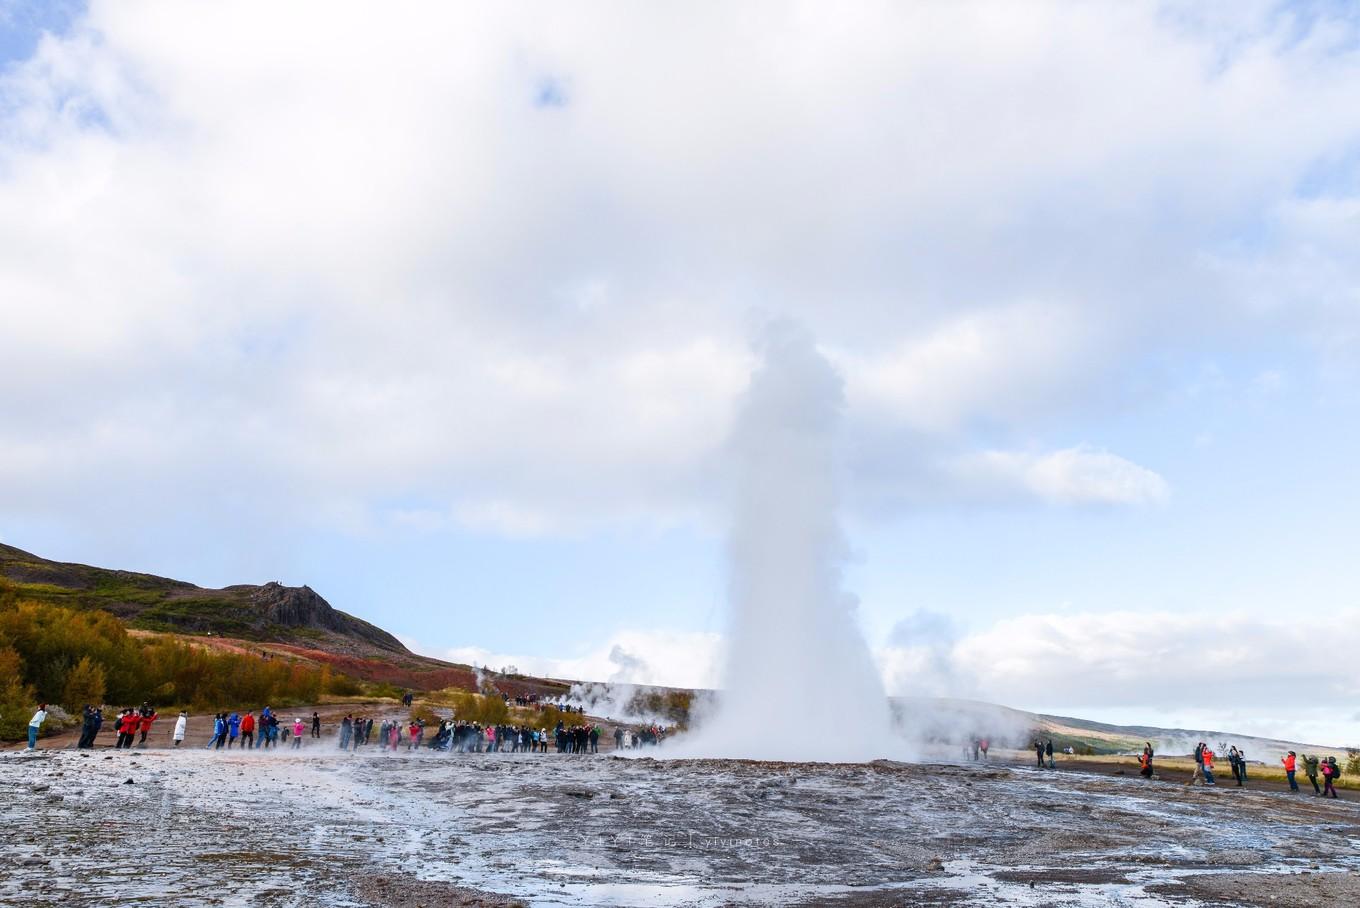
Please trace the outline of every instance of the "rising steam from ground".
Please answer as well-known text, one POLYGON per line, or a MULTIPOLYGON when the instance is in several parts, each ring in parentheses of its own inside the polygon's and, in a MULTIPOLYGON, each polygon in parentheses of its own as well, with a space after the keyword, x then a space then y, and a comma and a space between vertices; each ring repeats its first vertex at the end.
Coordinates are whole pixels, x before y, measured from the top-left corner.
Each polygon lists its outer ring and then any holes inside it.
POLYGON ((728 662, 717 708, 679 749, 684 755, 785 760, 857 761, 901 754, 905 744, 893 731, 886 695, 866 644, 856 624, 856 600, 842 588, 842 568, 847 549, 839 523, 836 443, 844 406, 842 380, 806 334, 784 323, 769 327, 761 343, 762 363, 753 374, 730 443, 734 475, 730 589, 731 613, 728 662))

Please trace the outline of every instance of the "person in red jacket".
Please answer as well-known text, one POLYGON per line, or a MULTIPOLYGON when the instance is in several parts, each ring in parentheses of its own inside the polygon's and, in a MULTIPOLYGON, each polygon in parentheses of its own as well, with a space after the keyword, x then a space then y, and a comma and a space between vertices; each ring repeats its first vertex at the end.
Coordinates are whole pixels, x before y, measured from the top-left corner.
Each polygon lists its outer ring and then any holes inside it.
POLYGON ((242 749, 252 749, 254 742, 254 733, 256 722, 252 712, 248 712, 241 718, 240 725, 240 737, 242 749))
POLYGON ((146 742, 147 736, 155 720, 158 719, 158 714, 154 710, 146 711, 145 707, 142 712, 138 717, 138 728, 140 732, 139 746, 145 746, 146 742))
POLYGON ((1299 788, 1295 778, 1296 766, 1296 755, 1294 751, 1289 751, 1282 760, 1291 791, 1298 792, 1299 788))
POLYGON ((140 722, 140 717, 134 709, 127 709, 121 719, 119 726, 120 737, 116 748, 130 749, 133 745, 140 722))

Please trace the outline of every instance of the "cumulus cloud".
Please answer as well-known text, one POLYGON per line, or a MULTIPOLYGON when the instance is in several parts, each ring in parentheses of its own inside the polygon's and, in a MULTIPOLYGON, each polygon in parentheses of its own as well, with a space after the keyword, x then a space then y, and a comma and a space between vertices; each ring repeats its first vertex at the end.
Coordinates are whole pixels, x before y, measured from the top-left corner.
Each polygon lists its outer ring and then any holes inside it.
POLYGON ((1011 455, 993 436, 1023 426, 1026 439, 1062 415, 1107 404, 1149 347, 1233 323, 1238 332, 1290 330, 1342 351, 1351 343, 1317 320, 1346 309, 1353 273, 1355 187, 1317 181, 1360 137, 1354 22, 1260 5, 1206 18, 1200 6, 1096 8, 1066 3, 949 5, 695 7, 671 15, 628 5, 469 11, 437 3, 397 18, 345 3, 209 7, 95 0, 86 16, 0 76, 0 382, 0 506, 10 513, 124 527, 128 513, 193 525, 204 500, 366 527, 394 499, 482 532, 566 532, 603 521, 688 521, 704 510, 710 463, 751 365, 744 341, 752 307, 789 314, 808 324, 843 371, 861 459, 958 483, 966 501, 983 485, 1055 501, 1147 502, 1166 495, 1158 476, 1098 448, 1011 455), (920 434, 965 467, 942 471, 900 454, 900 431, 920 434))
POLYGON ((961 456, 950 465, 965 487, 974 488, 987 497, 1031 497, 1057 504, 1143 504, 1164 502, 1170 493, 1167 482, 1155 472, 1111 453, 1084 445, 1046 453, 989 451, 961 456))
POLYGON ((1350 701, 1360 694, 1360 681, 1347 669, 1349 656, 1360 643, 1360 612, 1345 610, 1332 614, 1325 635, 1313 623, 1282 615, 1276 620, 1234 615, 1231 611, 1192 613, 1149 610, 1140 612, 1031 614, 1004 619, 946 641, 898 635, 877 654, 890 693, 967 696, 1027 709, 1165 727, 1209 728, 1343 745, 1355 735, 1351 727, 1334 714, 1332 704, 1350 701))

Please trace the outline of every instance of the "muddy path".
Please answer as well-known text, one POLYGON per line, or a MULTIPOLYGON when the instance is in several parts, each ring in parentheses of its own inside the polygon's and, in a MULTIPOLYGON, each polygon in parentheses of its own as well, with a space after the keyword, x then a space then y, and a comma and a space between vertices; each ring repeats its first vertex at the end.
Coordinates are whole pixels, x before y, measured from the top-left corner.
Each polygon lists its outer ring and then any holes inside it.
POLYGON ((1018 767, 881 763, 849 766, 528 755, 344 754, 319 746, 295 752, 54 751, 0 756, 5 834, 0 840, 0 902, 7 904, 100 904, 132 898, 151 904, 288 905, 896 905, 1303 905, 1360 903, 1360 811, 1354 803, 1295 798, 1269 791, 1192 788, 1105 775, 1038 772, 1018 767))

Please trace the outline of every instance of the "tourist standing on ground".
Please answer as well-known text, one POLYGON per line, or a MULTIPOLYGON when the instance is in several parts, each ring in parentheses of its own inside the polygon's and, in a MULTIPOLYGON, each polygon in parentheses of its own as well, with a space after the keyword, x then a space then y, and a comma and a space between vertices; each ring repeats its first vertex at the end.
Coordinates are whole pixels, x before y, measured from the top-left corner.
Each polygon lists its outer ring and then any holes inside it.
POLYGON ((1034 747, 1036 754, 1037 768, 1044 768, 1044 750, 1043 743, 1036 740, 1034 743, 1034 747))
POLYGON ((1206 785, 1211 786, 1216 785, 1213 774, 1214 752, 1207 745, 1203 750, 1201 755, 1202 759, 1202 767, 1206 785))
POLYGON ((1145 742, 1145 747, 1140 757, 1140 775, 1146 778, 1151 778, 1153 774, 1153 760, 1154 752, 1150 742, 1145 742))
POLYGON ((121 732, 119 746, 125 749, 131 749, 135 741, 135 736, 140 724, 140 715, 130 707, 124 714, 121 720, 121 732))
POLYGON ((82 733, 77 745, 78 749, 91 748, 99 730, 102 724, 102 711, 99 707, 91 705, 85 705, 83 712, 82 733))
POLYGON ((144 704, 138 719, 138 728, 140 732, 139 747, 144 747, 149 733, 153 724, 159 717, 157 712, 152 708, 144 704))
POLYGON ((256 721, 252 711, 248 710, 246 714, 241 717, 240 727, 241 749, 252 749, 255 742, 255 737, 256 721))
POLYGON ((293 749, 299 749, 305 732, 306 727, 302 718, 298 717, 295 721, 293 728, 293 749))
POLYGON ((214 749, 221 749, 226 742, 227 732, 227 719, 226 715, 222 713, 218 713, 215 718, 214 725, 214 749))
POLYGON ((352 717, 348 713, 342 720, 340 728, 339 739, 339 749, 344 750, 348 746, 352 731, 352 717))
POLYGON ((1286 774, 1291 791, 1298 792, 1299 788, 1295 778, 1296 766, 1296 754, 1291 749, 1281 761, 1284 766, 1286 774))
POLYGON ((1046 742, 1045 749, 1045 753, 1049 769, 1055 769, 1054 753, 1052 740, 1051 739, 1046 742))
POLYGON ((1228 756, 1230 764, 1230 768, 1233 778, 1239 787, 1242 785, 1242 780, 1240 768, 1240 758, 1236 747, 1232 746, 1229 750, 1228 756))
POLYGON ((46 708, 47 704, 43 703, 38 705, 37 709, 32 717, 28 726, 28 743, 27 750, 32 751, 36 749, 36 744, 40 729, 42 725, 46 720, 48 715, 46 708))
POLYGON ((241 716, 236 712, 232 712, 228 717, 227 722, 228 740, 226 749, 230 749, 237 744, 240 736, 241 716))
POLYGON ((187 712, 181 711, 178 716, 172 735, 175 748, 179 747, 184 739, 187 731, 187 712))
POLYGON ((1324 780, 1323 798, 1330 794, 1335 800, 1338 796, 1334 787, 1334 780, 1340 776, 1340 770, 1336 763, 1335 757, 1329 756, 1322 762, 1320 767, 1324 780))
POLYGON ((1318 784, 1319 762, 1319 758, 1315 755, 1310 755, 1304 754, 1302 757, 1306 776, 1314 789, 1315 796, 1321 795, 1322 790, 1318 784))
POLYGON ((321 738, 321 721, 318 713, 315 710, 311 718, 311 736, 316 739, 321 738))

